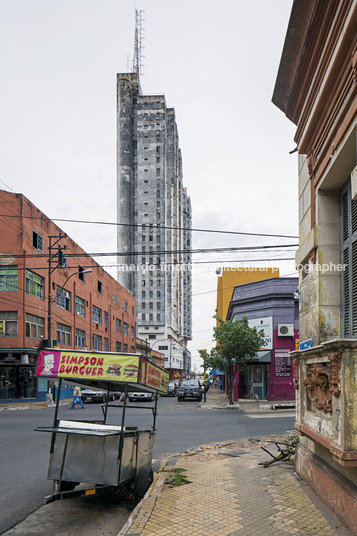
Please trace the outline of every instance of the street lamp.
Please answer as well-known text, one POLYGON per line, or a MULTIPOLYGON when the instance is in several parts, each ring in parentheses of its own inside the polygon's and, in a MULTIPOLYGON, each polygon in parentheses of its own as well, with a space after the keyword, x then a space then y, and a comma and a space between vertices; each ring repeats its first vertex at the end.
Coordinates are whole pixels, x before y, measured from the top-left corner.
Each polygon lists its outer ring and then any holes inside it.
MULTIPOLYGON (((49 283, 48 302, 48 345, 51 346, 51 321, 52 317, 51 315, 52 307, 52 303, 57 299, 51 297, 51 290, 50 285, 49 283)), ((91 273, 93 269, 86 269, 82 270, 78 270, 74 272, 69 276, 61 287, 59 287, 59 290, 62 290, 65 286, 71 277, 72 277, 79 274, 91 273)))

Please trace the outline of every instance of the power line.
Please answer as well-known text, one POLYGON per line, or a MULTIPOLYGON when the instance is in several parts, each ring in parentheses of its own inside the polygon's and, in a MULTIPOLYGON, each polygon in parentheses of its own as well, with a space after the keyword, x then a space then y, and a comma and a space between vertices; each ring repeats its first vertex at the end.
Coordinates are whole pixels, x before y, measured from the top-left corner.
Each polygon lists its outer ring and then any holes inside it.
MULTIPOLYGON (((158 224, 135 224, 111 222, 80 220, 57 218, 51 218, 51 221, 56 222, 77 223, 98 225, 121 226, 146 229, 157 229, 176 230, 193 232, 212 233, 225 234, 249 236, 273 237, 276 238, 287 238, 298 239, 299 237, 295 235, 269 234, 267 233, 257 233, 233 231, 220 230, 196 228, 190 228, 170 226, 166 226, 158 224)), ((17 215, 0 214, 2 216, 13 218, 34 219, 32 220, 43 219, 40 217, 17 215)))
MULTIPOLYGON (((161 255, 188 255, 206 253, 248 251, 257 251, 269 249, 273 251, 283 249, 286 251, 296 251, 284 248, 298 247, 298 244, 290 244, 284 245, 277 244, 273 245, 251 246, 232 247, 212 248, 204 248, 185 250, 166 250, 144 251, 120 252, 87 252, 79 253, 81 252, 71 253, 67 250, 66 250, 65 254, 67 258, 82 257, 103 257, 107 256, 112 257, 127 257, 134 256, 151 257, 161 255)), ((1 258, 11 257, 28 259, 29 258, 48 258, 48 254, 28 253, 23 254, 9 253, 2 253, 1 258)))

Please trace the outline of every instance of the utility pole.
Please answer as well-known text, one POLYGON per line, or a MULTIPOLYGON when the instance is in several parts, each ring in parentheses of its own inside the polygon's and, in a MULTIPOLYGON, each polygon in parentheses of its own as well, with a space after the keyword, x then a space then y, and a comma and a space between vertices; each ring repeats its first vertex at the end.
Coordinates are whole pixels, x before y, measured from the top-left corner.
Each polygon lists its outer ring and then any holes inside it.
POLYGON ((203 360, 204 378, 204 402, 206 402, 206 375, 207 365, 206 361, 207 355, 207 351, 205 348, 203 351, 203 360))
MULTIPOLYGON (((67 234, 60 234, 56 236, 49 236, 49 244, 48 251, 49 249, 48 266, 48 315, 47 320, 48 326, 48 345, 52 346, 51 345, 52 311, 52 285, 51 276, 54 271, 60 266, 60 253, 62 250, 59 244, 60 240, 67 237, 67 234), (52 262, 55 257, 59 257, 58 258, 56 265, 53 269, 52 267, 52 262), (53 255, 52 250, 58 243, 58 247, 53 255), (52 239, 57 239, 53 242, 52 244, 52 239)), ((61 265, 63 268, 63 255, 61 261, 61 265)), ((62 249, 66 249, 65 245, 62 249)))

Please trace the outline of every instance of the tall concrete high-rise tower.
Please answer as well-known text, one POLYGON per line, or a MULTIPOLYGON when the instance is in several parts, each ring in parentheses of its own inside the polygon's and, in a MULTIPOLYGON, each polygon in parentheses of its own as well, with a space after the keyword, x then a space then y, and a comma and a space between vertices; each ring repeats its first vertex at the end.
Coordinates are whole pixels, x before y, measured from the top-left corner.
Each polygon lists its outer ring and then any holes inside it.
POLYGON ((182 161, 174 109, 166 106, 164 95, 142 95, 138 73, 122 73, 117 75, 117 201, 119 281, 124 287, 135 295, 137 302, 137 336, 147 341, 150 347, 165 354, 165 367, 169 369, 171 378, 188 376, 190 368, 190 354, 187 349, 187 341, 191 339, 192 331, 191 309, 192 293, 191 268, 191 234, 192 220, 190 199, 183 184, 182 161))

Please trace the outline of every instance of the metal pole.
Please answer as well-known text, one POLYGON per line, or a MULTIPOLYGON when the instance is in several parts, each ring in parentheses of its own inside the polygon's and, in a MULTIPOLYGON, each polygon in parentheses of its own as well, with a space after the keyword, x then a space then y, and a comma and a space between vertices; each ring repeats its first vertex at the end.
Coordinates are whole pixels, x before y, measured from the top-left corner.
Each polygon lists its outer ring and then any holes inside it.
POLYGON ((125 394, 122 412, 121 427, 120 437, 119 442, 119 475, 118 482, 120 482, 121 473, 122 459, 122 455, 124 443, 124 436, 125 430, 124 432, 125 416, 126 409, 127 393, 127 389, 128 385, 129 384, 125 383, 125 391, 124 389, 125 394))
POLYGON ((50 235, 49 240, 49 257, 48 261, 49 265, 48 272, 48 338, 48 343, 50 347, 51 345, 51 307, 52 303, 51 286, 51 271, 52 273, 51 266, 51 256, 52 248, 51 239, 52 237, 50 235))
MULTIPOLYGON (((58 412, 59 408, 60 396, 62 385, 62 378, 59 378, 59 382, 57 396, 56 404, 54 414, 53 424, 53 428, 56 428, 58 425, 58 412)), ((53 453, 55 441, 56 433, 53 433, 51 438, 51 442, 50 453, 53 453)))
POLYGON ((154 416, 153 421, 153 430, 155 433, 156 429, 156 421, 157 411, 158 395, 158 391, 156 391, 155 400, 154 416))

